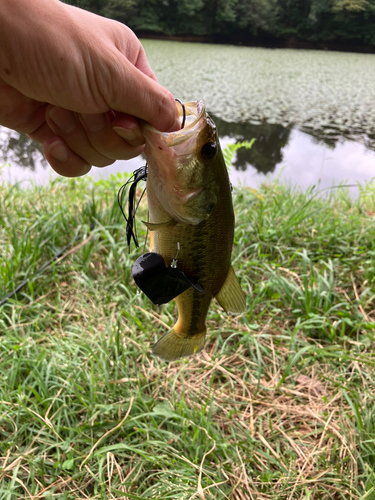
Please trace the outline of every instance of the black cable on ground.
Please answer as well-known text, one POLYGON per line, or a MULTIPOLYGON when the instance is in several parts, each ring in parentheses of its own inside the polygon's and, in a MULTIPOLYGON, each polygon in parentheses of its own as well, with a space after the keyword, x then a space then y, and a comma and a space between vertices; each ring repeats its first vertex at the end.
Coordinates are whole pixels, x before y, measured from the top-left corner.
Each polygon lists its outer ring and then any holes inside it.
MULTIPOLYGON (((28 278, 18 285, 16 288, 0 301, 0 307, 5 303, 17 293, 32 279, 39 273, 41 272, 49 266, 60 257, 68 250, 73 246, 75 242, 83 237, 83 235, 77 235, 73 240, 50 259, 44 264, 29 278, 28 278)), ((94 230, 95 224, 90 225, 90 231, 94 230)))

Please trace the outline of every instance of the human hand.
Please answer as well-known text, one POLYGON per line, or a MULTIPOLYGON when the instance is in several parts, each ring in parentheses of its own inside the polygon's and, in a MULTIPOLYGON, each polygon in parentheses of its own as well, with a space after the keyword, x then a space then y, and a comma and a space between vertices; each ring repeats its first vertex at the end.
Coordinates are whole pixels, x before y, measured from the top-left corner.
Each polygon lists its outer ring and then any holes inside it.
POLYGON ((162 131, 178 130, 179 126, 174 98, 168 91, 158 84, 139 41, 130 29, 119 23, 54 0, 0 0, 0 18, 3 28, 0 35, 0 124, 27 134, 31 138, 43 144, 43 151, 52 168, 61 175, 78 176, 87 173, 93 165, 102 167, 111 164, 117 159, 128 159, 139 155, 143 150, 144 140, 136 118, 143 119, 162 131))

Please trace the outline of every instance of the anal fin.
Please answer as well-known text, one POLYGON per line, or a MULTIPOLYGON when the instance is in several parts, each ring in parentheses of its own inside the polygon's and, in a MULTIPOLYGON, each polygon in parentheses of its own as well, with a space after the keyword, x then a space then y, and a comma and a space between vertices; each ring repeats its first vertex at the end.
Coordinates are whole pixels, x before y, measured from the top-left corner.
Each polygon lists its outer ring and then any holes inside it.
POLYGON ((228 274, 224 283, 222 287, 218 293, 215 297, 219 303, 227 313, 231 313, 238 314, 242 313, 245 309, 245 295, 241 288, 232 266, 231 265, 228 274))

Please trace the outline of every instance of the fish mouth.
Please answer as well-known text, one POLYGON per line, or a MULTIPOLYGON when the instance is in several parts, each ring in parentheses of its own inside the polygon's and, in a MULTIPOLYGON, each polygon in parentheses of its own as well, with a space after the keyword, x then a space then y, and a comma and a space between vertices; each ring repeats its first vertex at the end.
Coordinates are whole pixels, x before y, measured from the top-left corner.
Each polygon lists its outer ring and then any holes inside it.
POLYGON ((183 106, 185 110, 185 122, 184 127, 177 131, 171 132, 160 132, 148 123, 144 122, 141 123, 141 128, 146 140, 156 134, 168 147, 173 147, 178 145, 184 143, 196 135, 197 131, 202 127, 201 120, 205 113, 205 107, 203 101, 199 99, 199 101, 184 103, 182 108, 180 103, 176 102, 177 107, 181 124, 183 123, 183 106))

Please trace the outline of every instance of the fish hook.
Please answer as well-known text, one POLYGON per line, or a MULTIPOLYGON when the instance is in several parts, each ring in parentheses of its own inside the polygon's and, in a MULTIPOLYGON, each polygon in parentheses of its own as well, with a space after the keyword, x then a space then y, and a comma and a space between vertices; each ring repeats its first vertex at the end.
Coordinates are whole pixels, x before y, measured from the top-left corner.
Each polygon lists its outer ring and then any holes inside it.
POLYGON ((182 108, 183 116, 181 125, 181 129, 183 129, 185 125, 186 117, 186 113, 185 106, 180 99, 176 98, 175 97, 175 101, 179 103, 180 104, 182 108))

